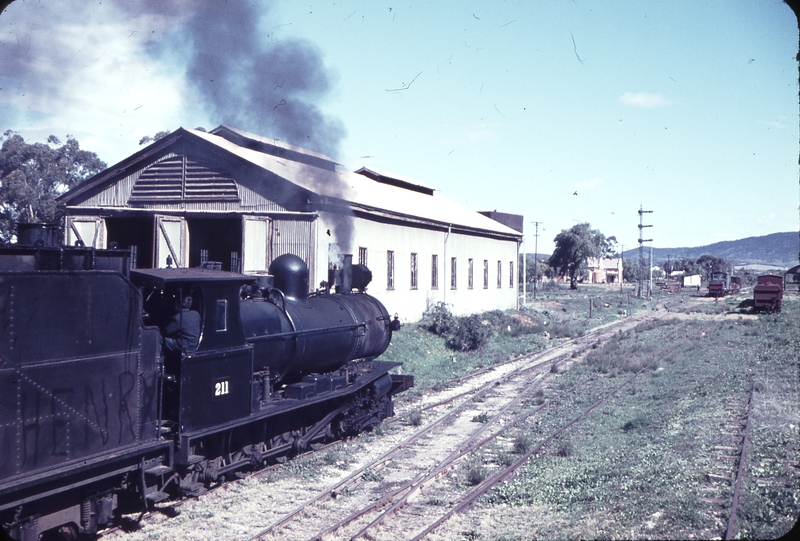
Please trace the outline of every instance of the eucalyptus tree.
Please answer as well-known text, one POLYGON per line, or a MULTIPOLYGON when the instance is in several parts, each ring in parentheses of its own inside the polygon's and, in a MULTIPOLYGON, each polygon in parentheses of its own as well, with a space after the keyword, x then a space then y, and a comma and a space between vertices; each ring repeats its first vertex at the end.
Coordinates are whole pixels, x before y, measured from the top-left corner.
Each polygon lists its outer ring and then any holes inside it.
POLYGON ((2 145, 0 149, 0 241, 7 242, 14 236, 16 222, 48 223, 61 225, 62 216, 57 207, 55 200, 62 193, 106 168, 106 164, 93 152, 81 149, 78 141, 69 134, 64 144, 55 136, 50 134, 46 143, 27 143, 20 134, 8 129, 0 138, 2 145))
POLYGON ((598 230, 592 229, 589 223, 580 223, 567 230, 562 230, 555 238, 556 247, 549 260, 549 265, 557 270, 561 276, 569 277, 570 283, 570 289, 577 289, 576 279, 586 269, 586 265, 589 258, 596 258, 600 259, 609 256, 613 253, 616 240, 614 236, 607 237, 598 230))

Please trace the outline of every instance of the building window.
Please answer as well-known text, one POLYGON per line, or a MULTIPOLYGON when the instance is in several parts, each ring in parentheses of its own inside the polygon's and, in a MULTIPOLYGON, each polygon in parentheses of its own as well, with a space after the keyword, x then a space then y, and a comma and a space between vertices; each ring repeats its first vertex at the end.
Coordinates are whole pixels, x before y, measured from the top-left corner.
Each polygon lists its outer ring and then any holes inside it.
POLYGON ((431 268, 431 289, 438 289, 438 255, 434 254, 433 253, 431 263, 432 261, 431 268))
POLYGON ((358 252, 358 264, 366 266, 368 266, 367 259, 367 248, 365 247, 359 247, 358 252))
POLYGON ((418 253, 411 253, 411 258, 410 262, 411 266, 411 289, 414 290, 418 289, 418 253))
POLYGON ((484 289, 488 289, 489 277, 489 271, 488 260, 484 260, 483 263, 484 263, 483 268, 484 266, 483 287, 484 289))
POLYGON ((471 258, 469 259, 468 260, 468 289, 473 289, 473 270, 474 272, 473 259, 471 258))
POLYGON ((509 261, 509 287, 512 288, 514 287, 514 265, 513 261, 509 261))
POLYGON ((394 251, 387 251, 387 290, 394 290, 394 251))
POLYGON ((457 289, 457 258, 452 256, 451 261, 451 283, 450 288, 454 290, 457 289))
POLYGON ((502 286, 502 262, 498 260, 497 265, 497 288, 501 288, 502 286))

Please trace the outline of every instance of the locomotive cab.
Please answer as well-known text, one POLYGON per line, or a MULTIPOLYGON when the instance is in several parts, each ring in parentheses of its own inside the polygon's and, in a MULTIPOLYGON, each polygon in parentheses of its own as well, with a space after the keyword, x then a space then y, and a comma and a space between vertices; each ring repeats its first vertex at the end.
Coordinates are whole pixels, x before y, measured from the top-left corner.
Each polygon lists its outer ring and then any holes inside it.
POLYGON ((189 269, 143 269, 131 271, 131 280, 141 288, 144 300, 145 322, 159 328, 162 334, 163 368, 163 399, 162 418, 181 432, 207 428, 236 416, 247 416, 250 412, 250 394, 252 367, 252 348, 245 340, 239 317, 239 292, 242 286, 252 282, 252 278, 235 273, 206 269, 193 268, 189 269), (180 325, 188 319, 187 312, 199 313, 199 329, 195 330, 197 338, 191 346, 170 351, 167 330, 176 322, 180 325), (190 297, 192 303, 183 304, 190 297), (184 309, 176 311, 182 304, 184 309))

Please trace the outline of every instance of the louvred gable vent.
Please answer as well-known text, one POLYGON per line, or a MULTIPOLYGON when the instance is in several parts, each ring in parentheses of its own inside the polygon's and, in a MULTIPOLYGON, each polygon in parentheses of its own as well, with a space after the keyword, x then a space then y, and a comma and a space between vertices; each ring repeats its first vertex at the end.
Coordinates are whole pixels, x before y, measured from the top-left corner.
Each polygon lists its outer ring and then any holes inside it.
POLYGON ((161 160, 153 164, 142 172, 135 184, 130 198, 130 202, 153 202, 196 201, 240 201, 234 179, 223 170, 209 166, 183 156, 173 156, 161 160))

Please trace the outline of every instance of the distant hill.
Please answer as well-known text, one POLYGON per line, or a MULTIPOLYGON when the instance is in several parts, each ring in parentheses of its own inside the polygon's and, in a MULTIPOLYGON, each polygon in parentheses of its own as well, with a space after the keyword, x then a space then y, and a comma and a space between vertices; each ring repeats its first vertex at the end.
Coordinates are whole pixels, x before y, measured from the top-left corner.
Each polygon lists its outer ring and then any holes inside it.
MULTIPOLYGON (((705 254, 732 260, 736 265, 749 264, 756 264, 783 267, 791 267, 798 264, 798 253, 800 249, 800 237, 797 232, 783 232, 755 237, 750 237, 738 240, 720 242, 704 246, 684 248, 653 248, 653 264, 659 264, 668 258, 673 259, 677 258, 696 259, 705 254)), ((638 258, 638 249, 627 250, 623 253, 625 258, 638 258)), ((649 247, 645 247, 645 257, 649 257, 649 247)))

